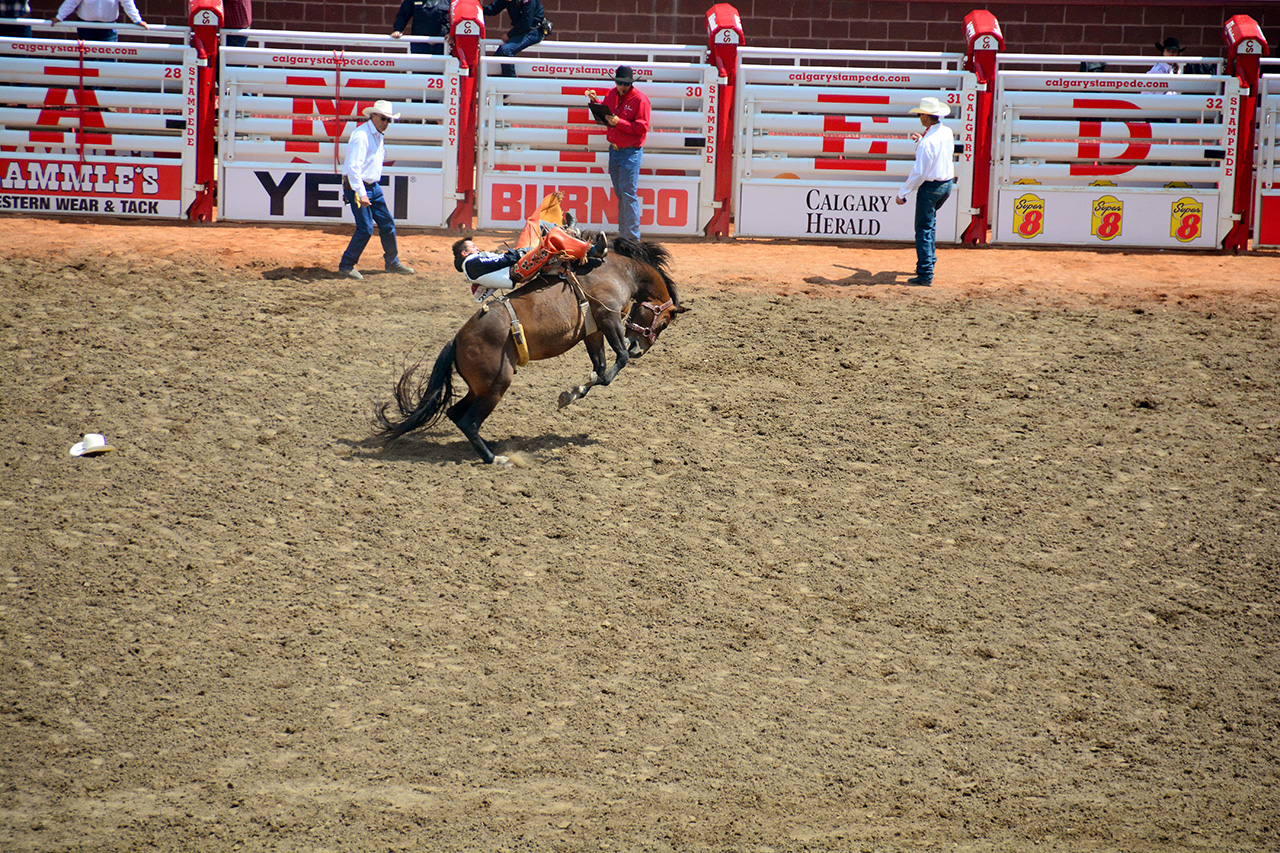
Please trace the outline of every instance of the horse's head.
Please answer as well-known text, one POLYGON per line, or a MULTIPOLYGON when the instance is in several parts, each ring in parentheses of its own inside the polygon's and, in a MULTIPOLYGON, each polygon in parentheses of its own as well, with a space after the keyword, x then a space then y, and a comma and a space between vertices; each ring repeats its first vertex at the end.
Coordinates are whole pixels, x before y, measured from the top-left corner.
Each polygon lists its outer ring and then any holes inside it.
POLYGON ((676 315, 689 309, 676 303, 669 297, 665 302, 660 303, 653 301, 635 301, 628 316, 626 337, 630 357, 637 358, 643 355, 656 341, 660 333, 674 320, 676 315))
POLYGON ((633 264, 628 280, 635 284, 634 296, 626 324, 626 340, 630 357, 639 358, 656 342, 658 336, 674 319, 676 315, 688 310, 680 301, 675 284, 666 271, 670 261, 670 253, 659 244, 620 237, 613 239, 612 248, 615 253, 638 263, 633 264))

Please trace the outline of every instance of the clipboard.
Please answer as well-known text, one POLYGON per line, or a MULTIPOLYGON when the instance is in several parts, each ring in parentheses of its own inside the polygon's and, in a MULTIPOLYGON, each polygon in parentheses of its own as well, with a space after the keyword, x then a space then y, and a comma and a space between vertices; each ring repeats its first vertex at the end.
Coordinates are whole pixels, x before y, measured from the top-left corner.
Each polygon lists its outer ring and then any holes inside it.
POLYGON ((596 121, 601 124, 607 124, 606 118, 613 114, 612 110, 602 102, 589 102, 588 106, 596 121))

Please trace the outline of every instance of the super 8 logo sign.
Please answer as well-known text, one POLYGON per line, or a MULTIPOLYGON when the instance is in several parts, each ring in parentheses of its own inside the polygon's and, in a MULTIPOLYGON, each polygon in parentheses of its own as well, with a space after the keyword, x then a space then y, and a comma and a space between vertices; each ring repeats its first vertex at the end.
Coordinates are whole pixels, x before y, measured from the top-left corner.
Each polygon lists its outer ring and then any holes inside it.
POLYGON ((1200 236, 1203 217, 1203 204, 1188 196, 1171 203, 1171 218, 1170 235, 1180 242, 1188 243, 1200 236))
POLYGON ((1045 204, 1044 199, 1032 193, 1027 193, 1015 199, 1013 211, 1013 231, 1021 238, 1030 239, 1044 232, 1044 224, 1045 204))
POLYGON ((1092 204, 1091 234, 1106 242, 1120 235, 1123 223, 1123 202, 1109 194, 1095 200, 1092 204))

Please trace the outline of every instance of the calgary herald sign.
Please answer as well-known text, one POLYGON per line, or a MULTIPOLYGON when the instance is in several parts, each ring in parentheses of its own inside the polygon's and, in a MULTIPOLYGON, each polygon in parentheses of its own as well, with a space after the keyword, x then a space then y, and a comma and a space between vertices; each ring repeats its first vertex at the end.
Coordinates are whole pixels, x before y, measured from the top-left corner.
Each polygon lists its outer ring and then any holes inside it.
MULTIPOLYGON (((902 206, 896 203, 898 184, 888 184, 834 187, 789 180, 755 184, 750 192, 744 187, 741 206, 736 215, 740 233, 812 239, 851 240, 886 240, 915 241, 914 222, 915 198, 914 192, 902 206)), ((940 244, 957 240, 956 194, 954 190, 937 214, 936 239, 940 244)))

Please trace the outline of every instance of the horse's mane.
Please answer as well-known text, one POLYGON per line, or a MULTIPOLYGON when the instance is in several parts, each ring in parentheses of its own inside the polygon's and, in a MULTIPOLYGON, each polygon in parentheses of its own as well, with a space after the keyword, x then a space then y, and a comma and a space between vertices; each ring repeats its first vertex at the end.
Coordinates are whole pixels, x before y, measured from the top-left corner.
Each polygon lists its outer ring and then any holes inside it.
POLYGON ((610 242, 610 249, 622 256, 647 264, 656 270, 661 277, 673 302, 679 307, 680 302, 675 283, 669 276, 667 268, 671 260, 670 252, 661 244, 638 240, 618 235, 610 242))

